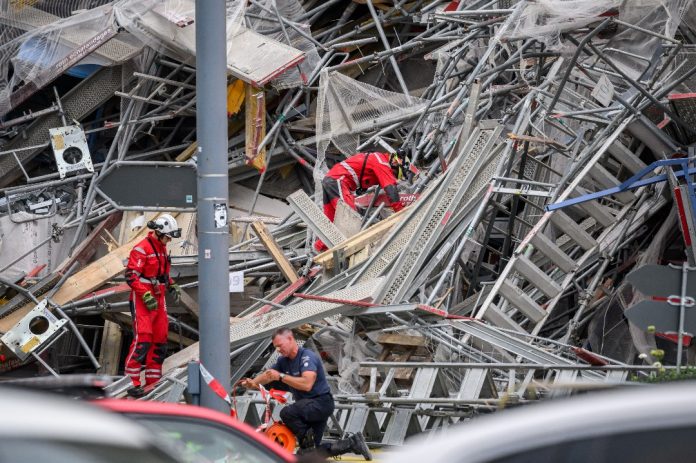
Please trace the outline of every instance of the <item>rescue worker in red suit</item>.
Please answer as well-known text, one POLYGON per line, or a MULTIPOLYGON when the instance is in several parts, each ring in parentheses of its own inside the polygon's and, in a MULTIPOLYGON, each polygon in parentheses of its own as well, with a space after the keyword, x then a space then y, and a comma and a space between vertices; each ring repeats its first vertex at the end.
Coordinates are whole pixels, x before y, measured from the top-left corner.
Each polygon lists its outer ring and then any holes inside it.
MULTIPOLYGON (((363 191, 375 185, 379 185, 385 192, 389 201, 389 205, 396 213, 405 207, 400 199, 397 187, 397 181, 402 178, 408 167, 408 161, 404 150, 399 150, 393 154, 368 150, 356 154, 333 166, 327 173, 322 181, 323 193, 323 212, 328 219, 333 222, 339 200, 343 200, 349 207, 356 210, 354 193, 363 191)), ((327 249, 322 240, 317 240, 315 247, 319 252, 327 249)))
POLYGON ((176 302, 180 299, 181 290, 170 277, 170 260, 166 246, 172 239, 181 237, 181 231, 172 215, 163 214, 154 220, 147 223, 147 227, 153 230, 131 250, 125 273, 126 280, 132 290, 129 301, 133 319, 134 337, 126 359, 125 374, 131 377, 133 385, 127 392, 131 397, 142 397, 145 393, 141 383, 141 370, 145 369, 145 386, 154 384, 161 378, 163 362, 166 354, 168 327, 168 318, 165 297, 165 289, 172 293, 176 302))

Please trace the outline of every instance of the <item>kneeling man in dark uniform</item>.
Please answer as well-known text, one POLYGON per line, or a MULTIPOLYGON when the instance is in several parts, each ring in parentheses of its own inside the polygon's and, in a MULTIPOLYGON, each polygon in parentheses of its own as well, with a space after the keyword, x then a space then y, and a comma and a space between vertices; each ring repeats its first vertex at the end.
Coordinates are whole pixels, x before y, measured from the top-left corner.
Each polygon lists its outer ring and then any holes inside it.
POLYGON ((260 386, 275 381, 283 383, 293 394, 294 402, 280 410, 280 416, 282 420, 296 436, 300 445, 300 453, 315 449, 326 452, 331 457, 351 452, 360 454, 367 460, 371 460, 371 454, 360 431, 334 443, 321 443, 328 420, 335 408, 333 400, 322 363, 319 357, 314 351, 301 347, 297 343, 291 330, 283 327, 273 334, 272 342, 280 356, 272 368, 263 372, 253 379, 245 378, 241 383, 243 387, 256 389, 260 386))

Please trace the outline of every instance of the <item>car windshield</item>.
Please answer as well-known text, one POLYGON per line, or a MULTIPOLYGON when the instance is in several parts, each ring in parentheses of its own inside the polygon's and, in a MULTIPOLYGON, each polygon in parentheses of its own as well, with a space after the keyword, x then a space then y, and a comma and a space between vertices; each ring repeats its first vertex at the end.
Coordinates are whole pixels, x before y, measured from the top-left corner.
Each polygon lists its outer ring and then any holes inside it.
POLYGON ((184 461, 191 463, 205 462, 224 463, 232 462, 239 463, 277 463, 283 460, 271 452, 234 429, 211 422, 188 418, 137 415, 136 419, 169 442, 184 461))
POLYGON ((0 439, 0 463, 33 462, 74 463, 177 463, 177 461, 156 448, 136 448, 89 442, 71 442, 50 440, 28 439, 0 439))

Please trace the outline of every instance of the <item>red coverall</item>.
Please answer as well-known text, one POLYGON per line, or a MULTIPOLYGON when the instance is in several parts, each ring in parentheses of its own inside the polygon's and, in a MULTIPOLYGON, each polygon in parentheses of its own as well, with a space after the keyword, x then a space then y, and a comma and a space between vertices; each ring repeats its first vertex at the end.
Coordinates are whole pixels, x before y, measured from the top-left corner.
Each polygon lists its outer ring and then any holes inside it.
POLYGON ((166 355, 168 323, 165 295, 166 288, 175 282, 169 277, 170 263, 165 246, 152 231, 147 237, 134 246, 130 254, 125 274, 127 282, 132 289, 129 301, 133 319, 134 337, 125 363, 125 374, 131 377, 134 386, 141 386, 140 374, 145 365, 145 385, 155 384, 162 376, 162 364, 166 355), (154 310, 149 310, 143 301, 141 296, 149 291, 157 301, 158 307, 154 310))
POLYGON ((403 208, 396 186, 397 180, 389 163, 389 157, 387 153, 374 152, 370 153, 358 153, 335 165, 330 169, 322 181, 323 191, 323 205, 324 213, 329 220, 334 221, 337 204, 340 198, 355 211, 355 200, 353 192, 358 189, 360 180, 362 180, 361 188, 365 189, 378 184, 385 192, 390 202, 390 206, 396 213, 403 208))

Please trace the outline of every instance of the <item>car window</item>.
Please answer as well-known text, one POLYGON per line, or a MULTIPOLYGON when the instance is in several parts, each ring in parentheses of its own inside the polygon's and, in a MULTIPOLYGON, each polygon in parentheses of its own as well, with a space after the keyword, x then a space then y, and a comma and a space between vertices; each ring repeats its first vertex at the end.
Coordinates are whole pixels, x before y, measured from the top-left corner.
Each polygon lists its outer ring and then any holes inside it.
POLYGON ((279 457, 234 429, 206 421, 174 417, 149 416, 137 415, 138 421, 174 445, 175 449, 186 462, 191 463, 205 462, 224 463, 277 463, 282 461, 279 457))
POLYGON ((123 447, 106 444, 100 444, 80 442, 71 442, 31 439, 15 439, 0 439, 0 463, 34 462, 69 463, 178 463, 175 459, 162 451, 154 448, 144 449, 123 447))
POLYGON ((619 463, 623 462, 638 463, 652 463, 661 461, 678 463, 696 461, 696 446, 692 439, 696 432, 696 428, 669 428, 603 436, 559 443, 544 447, 528 450, 490 461, 490 463, 534 463, 543 462, 568 463, 619 463))

